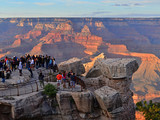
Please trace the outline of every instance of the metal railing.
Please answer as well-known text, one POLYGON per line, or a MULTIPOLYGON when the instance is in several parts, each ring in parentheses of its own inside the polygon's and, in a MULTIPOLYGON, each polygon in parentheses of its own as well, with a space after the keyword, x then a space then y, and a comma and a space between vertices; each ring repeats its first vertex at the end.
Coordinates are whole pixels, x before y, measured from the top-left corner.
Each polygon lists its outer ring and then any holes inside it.
POLYGON ((4 87, 1 87, 0 90, 0 97, 9 96, 18 96, 28 94, 34 92, 39 92, 37 91, 44 89, 41 87, 40 86, 39 80, 33 80, 28 82, 23 83, 19 83, 15 84, 4 85, 4 87))
MULTIPOLYGON (((37 80, 31 80, 33 79, 29 80, 28 82, 19 83, 15 84, 11 84, 0 86, 0 97, 11 96, 18 96, 28 94, 35 92, 37 92, 43 89, 43 87, 41 87, 39 80, 35 79, 37 80)), ((44 77, 45 84, 49 82, 56 82, 56 75, 58 74, 48 73, 50 74, 46 74, 44 77)), ((77 81, 76 81, 81 87, 81 91, 86 88, 84 81, 82 80, 78 77, 77 76, 77 81)))

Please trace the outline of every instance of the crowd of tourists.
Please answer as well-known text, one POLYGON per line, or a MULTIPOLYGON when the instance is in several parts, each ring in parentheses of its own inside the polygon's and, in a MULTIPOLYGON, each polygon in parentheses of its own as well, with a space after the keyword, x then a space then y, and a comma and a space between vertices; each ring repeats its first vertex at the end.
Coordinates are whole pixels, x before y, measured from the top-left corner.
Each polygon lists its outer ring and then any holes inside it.
POLYGON ((75 72, 74 74, 72 70, 71 71, 67 73, 64 71, 61 73, 60 71, 59 74, 56 76, 57 80, 57 85, 59 88, 62 83, 64 90, 66 87, 66 83, 68 83, 68 90, 69 88, 74 89, 75 87, 75 83, 78 83, 77 78, 77 76, 75 76, 75 72))
MULTIPOLYGON (((22 56, 19 58, 15 56, 11 58, 10 58, 6 56, 4 59, 0 60, 0 76, 2 79, 3 84, 5 81, 5 79, 9 79, 13 71, 18 70, 19 70, 19 76, 22 76, 23 74, 23 69, 28 69, 30 73, 30 77, 33 78, 33 74, 32 70, 37 69, 41 67, 43 67, 47 69, 52 69, 54 73, 55 72, 58 72, 58 69, 55 59, 56 58, 46 55, 47 56, 39 55, 31 55, 27 54, 24 56, 22 56)), ((67 84, 68 86, 68 88, 74 89, 75 87, 75 83, 78 83, 77 79, 77 75, 76 77, 72 70, 71 71, 67 73, 66 71, 59 72, 60 73, 56 76, 57 82, 57 87, 60 88, 60 85, 63 85, 64 90, 65 89, 67 84)), ((41 88, 42 87, 44 87, 44 76, 41 70, 40 70, 38 79, 39 79, 41 88)))
POLYGON ((33 77, 33 74, 32 69, 36 68, 37 70, 40 67, 45 67, 47 69, 51 69, 55 72, 57 69, 57 65, 54 57, 53 57, 46 55, 47 56, 39 55, 34 56, 36 55, 25 54, 27 55, 23 56, 22 56, 19 58, 15 56, 11 58, 10 58, 6 56, 5 59, 0 60, 0 72, 1 72, 0 76, 2 79, 3 84, 5 81, 5 79, 9 79, 11 73, 17 69, 19 70, 19 75, 22 76, 23 74, 22 70, 25 68, 29 70, 30 74, 30 77, 33 77))

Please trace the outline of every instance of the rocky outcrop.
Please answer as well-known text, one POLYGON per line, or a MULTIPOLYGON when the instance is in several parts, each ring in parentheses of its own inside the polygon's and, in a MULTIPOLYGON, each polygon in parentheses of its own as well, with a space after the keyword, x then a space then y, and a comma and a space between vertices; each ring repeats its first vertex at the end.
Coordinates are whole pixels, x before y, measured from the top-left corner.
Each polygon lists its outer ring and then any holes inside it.
POLYGON ((131 78, 133 74, 138 68, 138 64, 135 59, 121 58, 123 59, 119 58, 113 59, 108 58, 110 59, 101 59, 96 61, 94 65, 95 68, 99 68, 104 76, 108 77, 106 78, 114 79, 119 78, 117 79, 122 78, 128 77, 126 78, 131 78))
POLYGON ((105 53, 102 53, 97 56, 93 58, 89 58, 91 59, 91 62, 88 62, 83 64, 85 68, 85 74, 83 75, 86 75, 89 71, 94 65, 94 64, 97 59, 101 59, 102 58, 103 59, 107 57, 103 54, 105 53))
POLYGON ((13 113, 11 104, 7 103, 1 103, 0 101, 0 116, 1 120, 11 120, 13 117, 12 113, 13 113))
POLYGON ((87 88, 88 89, 92 91, 94 91, 101 88, 102 87, 106 85, 107 81, 109 81, 109 79, 105 77, 101 74, 102 75, 98 77, 86 78, 83 80, 87 88))
POLYGON ((99 89, 98 89, 94 92, 98 101, 98 102, 100 105, 101 109, 102 109, 105 116, 112 119, 120 119, 121 115, 123 115, 124 109, 122 106, 122 102, 120 94, 114 89, 111 88, 107 86, 105 86, 103 87, 99 89))
MULTIPOLYGON (((97 83, 101 83, 100 82, 109 87, 104 88, 107 89, 113 88, 120 96, 120 98, 122 102, 122 106, 119 108, 118 109, 118 113, 116 109, 113 113, 116 111, 117 113, 118 114, 113 116, 119 117, 125 120, 131 119, 135 119, 135 115, 134 117, 135 112, 133 98, 132 99, 133 94, 131 90, 130 89, 131 81, 133 73, 138 69, 138 64, 135 59, 127 59, 123 58, 125 59, 99 59, 96 61, 95 62, 94 67, 90 70, 92 70, 96 69, 101 70, 103 77, 101 76, 97 77, 97 81, 100 81, 97 83), (122 110, 123 109, 125 110, 122 110)), ((88 86, 92 86, 90 84, 96 83, 92 79, 94 78, 87 78, 90 80, 87 82, 85 82, 87 87, 88 86)), ((99 84, 99 86, 98 85, 97 88, 99 87, 101 94, 106 94, 105 89, 104 91, 103 89, 104 93, 102 91, 99 84)), ((93 87, 89 87, 92 89, 90 90, 94 90, 94 88, 93 87)), ((93 72, 89 72, 90 74, 93 72)), ((109 115, 108 111, 107 114, 109 115)), ((113 119, 115 119, 114 117, 113 119)))
POLYGON ((91 113, 93 110, 93 96, 91 92, 89 91, 85 92, 77 93, 72 93, 72 96, 74 100, 78 111, 82 112, 83 113, 91 113))
POLYGON ((58 65, 59 70, 62 71, 67 71, 68 72, 72 70, 76 75, 80 75, 84 73, 85 71, 84 67, 80 59, 76 58, 71 58, 73 59, 70 59, 67 61, 62 62, 59 64, 58 65))
POLYGON ((135 57, 140 59, 139 65, 140 63, 139 69, 134 73, 132 78, 133 80, 132 91, 133 89, 134 94, 133 99, 134 97, 134 102, 136 103, 144 99, 148 101, 159 97, 159 91, 156 90, 159 89, 158 83, 159 85, 160 73, 159 75, 160 69, 160 59, 156 56, 154 54, 142 53, 131 52, 126 49, 128 48, 124 45, 115 45, 107 44, 108 46, 108 52, 125 56, 135 57))
POLYGON ((78 114, 75 103, 74 102, 72 97, 71 92, 59 92, 61 93, 57 93, 57 97, 56 97, 60 110, 62 115, 62 119, 65 120, 72 120, 70 119, 76 120, 78 116, 78 114))
MULTIPOLYGON (((132 96, 134 95, 130 89, 131 79, 132 74, 138 69, 137 62, 133 59, 97 59, 95 62, 88 78, 82 77, 86 87, 86 89, 81 92, 73 91, 75 90, 69 91, 61 91, 61 89, 56 93, 56 98, 50 99, 44 95, 40 92, 30 94, 18 97, 14 97, 14 99, 9 101, 5 100, 1 100, 0 103, 7 103, 11 105, 12 111, 9 109, 7 109, 11 112, 7 112, 16 119, 33 118, 41 120, 43 119, 50 120, 49 118, 55 118, 58 120, 135 120, 135 110, 132 96), (97 70, 99 71, 98 73, 93 70, 97 70), (94 76, 93 74, 99 74, 94 76)), ((58 65, 60 70, 70 71, 71 69, 77 74, 84 73, 84 68, 80 68, 83 66, 80 59, 74 58, 67 61, 63 62, 58 65)), ((0 110, 2 108, 0 105, 0 110)))

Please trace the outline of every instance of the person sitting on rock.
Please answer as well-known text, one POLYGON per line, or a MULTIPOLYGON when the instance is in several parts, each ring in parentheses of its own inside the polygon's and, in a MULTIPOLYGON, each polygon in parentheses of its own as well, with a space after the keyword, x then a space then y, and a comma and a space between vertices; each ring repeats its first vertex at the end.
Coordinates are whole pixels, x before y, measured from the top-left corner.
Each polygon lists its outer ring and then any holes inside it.
POLYGON ((61 83, 62 77, 61 72, 56 76, 57 80, 57 87, 59 87, 61 83))
POLYGON ((43 76, 42 71, 40 71, 39 76, 40 86, 43 87, 44 87, 44 74, 43 76))

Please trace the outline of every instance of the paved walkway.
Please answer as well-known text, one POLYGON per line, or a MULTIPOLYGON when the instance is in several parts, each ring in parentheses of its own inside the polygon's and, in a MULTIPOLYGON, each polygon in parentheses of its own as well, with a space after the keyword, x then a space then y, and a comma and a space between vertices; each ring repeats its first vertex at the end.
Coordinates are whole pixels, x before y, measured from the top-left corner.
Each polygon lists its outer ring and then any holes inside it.
MULTIPOLYGON (((53 84, 53 85, 57 86, 57 83, 52 81, 56 81, 55 80, 56 73, 53 73, 53 71, 49 69, 46 70, 45 68, 41 68, 39 69, 35 69, 33 72, 33 76, 35 77, 31 78, 29 76, 30 74, 28 70, 27 69, 23 69, 23 75, 21 76, 19 76, 19 71, 17 70, 12 73, 11 78, 12 79, 7 79, 5 83, 0 83, 0 97, 9 96, 18 96, 28 94, 33 92, 37 92, 38 91, 43 90, 43 89, 40 85, 38 78, 38 74, 40 70, 41 69, 41 70, 45 77, 44 80, 46 80, 45 85, 49 83, 53 84), (6 88, 3 87, 6 86, 6 88)), ((81 87, 80 85, 76 85, 75 89, 74 87, 73 89, 68 86, 68 83, 66 83, 66 88, 63 88, 63 87, 62 83, 58 89, 58 91, 66 91, 79 92, 81 91, 81 87)))

